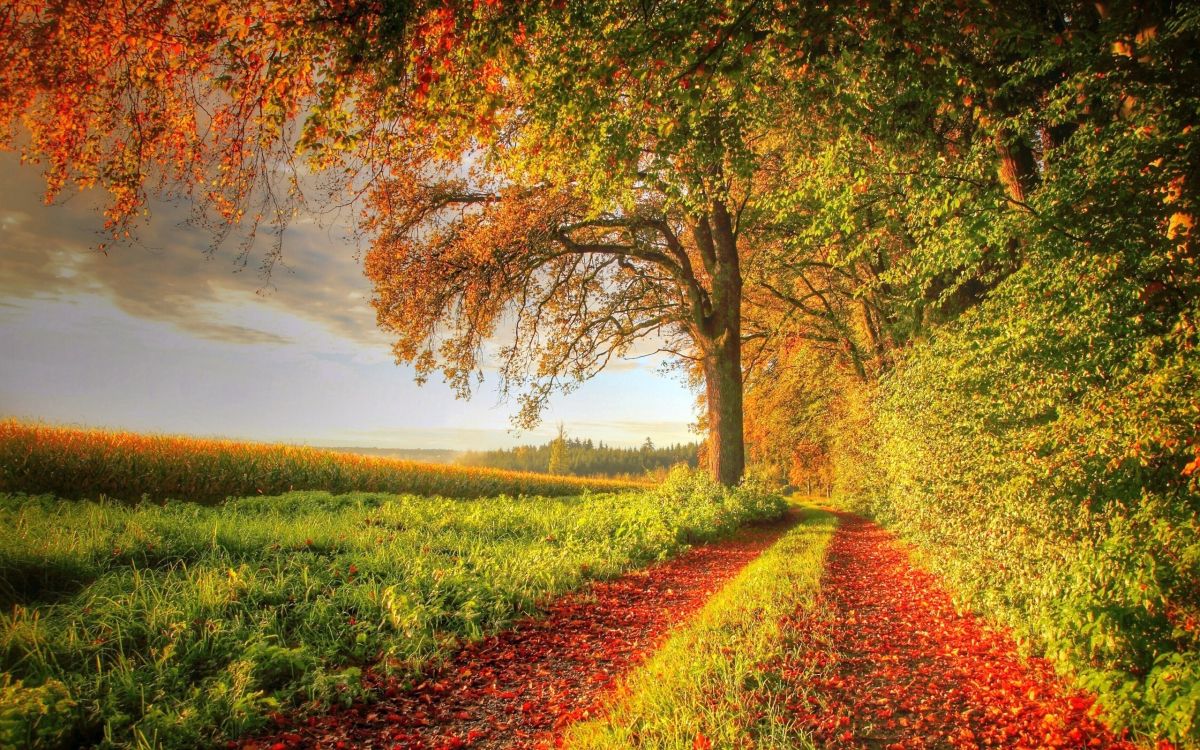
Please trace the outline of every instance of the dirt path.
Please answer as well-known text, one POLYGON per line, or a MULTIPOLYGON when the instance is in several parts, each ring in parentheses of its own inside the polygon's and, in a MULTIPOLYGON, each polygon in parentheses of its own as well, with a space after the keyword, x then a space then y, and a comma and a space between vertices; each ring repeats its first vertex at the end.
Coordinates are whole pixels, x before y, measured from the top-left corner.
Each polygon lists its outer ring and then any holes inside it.
POLYGON ((386 698, 379 702, 335 711, 293 726, 281 725, 273 737, 248 740, 241 747, 280 750, 314 748, 412 750, 449 750, 457 748, 529 748, 550 744, 563 726, 593 714, 617 678, 649 654, 674 626, 682 622, 795 522, 794 516, 772 525, 745 530, 729 541, 698 547, 671 561, 593 586, 585 592, 568 595, 552 605, 544 619, 524 621, 512 629, 463 648, 446 666, 409 691, 394 684, 380 686, 386 698))
POLYGON ((936 577, 912 567, 904 549, 885 531, 858 516, 840 514, 840 525, 831 542, 822 584, 822 602, 815 615, 799 616, 790 632, 806 647, 802 657, 784 670, 802 687, 790 705, 801 725, 815 733, 818 743, 833 747, 900 748, 1045 748, 1131 748, 1089 715, 1092 700, 1065 687, 1046 660, 1020 658, 1011 637, 990 629, 976 616, 958 613, 936 577))

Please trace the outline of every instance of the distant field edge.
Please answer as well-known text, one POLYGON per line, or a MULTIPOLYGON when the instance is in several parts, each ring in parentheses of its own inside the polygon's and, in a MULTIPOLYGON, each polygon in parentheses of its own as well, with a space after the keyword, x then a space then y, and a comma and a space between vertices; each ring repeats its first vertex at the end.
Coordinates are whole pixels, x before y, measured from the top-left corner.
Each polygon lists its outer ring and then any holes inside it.
POLYGON ((139 433, 47 425, 0 419, 0 492, 50 494, 69 499, 95 499, 102 496, 123 502, 181 500, 212 504, 233 497, 279 494, 296 490, 321 490, 333 493, 362 492, 406 493, 461 498, 475 498, 502 495, 566 496, 589 492, 618 492, 647 488, 645 483, 463 467, 347 453, 303 446, 139 433))

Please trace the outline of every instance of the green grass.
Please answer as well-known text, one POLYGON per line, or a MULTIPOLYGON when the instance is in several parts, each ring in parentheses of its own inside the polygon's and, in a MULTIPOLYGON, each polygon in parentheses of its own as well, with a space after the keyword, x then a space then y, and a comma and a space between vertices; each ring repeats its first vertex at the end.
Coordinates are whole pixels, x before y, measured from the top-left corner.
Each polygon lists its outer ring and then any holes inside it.
POLYGON ((398 495, 303 493, 236 500, 215 508, 187 503, 137 506, 0 495, 0 606, 0 747, 197 748, 259 728, 276 709, 312 702, 312 707, 364 697, 360 671, 368 664, 407 677, 460 642, 502 627, 559 593, 675 553, 685 545, 722 536, 750 520, 778 515, 783 501, 750 488, 727 492, 696 473, 679 472, 654 491, 558 499, 504 497, 466 501, 398 495))
POLYGON ((669 638, 663 648, 628 678, 620 695, 605 716, 571 727, 565 745, 573 750, 614 750, 634 747, 644 750, 693 750, 698 747, 727 748, 787 748, 812 747, 811 741, 792 726, 783 702, 805 686, 803 675, 781 676, 778 666, 798 644, 784 629, 783 618, 815 604, 827 546, 837 521, 830 513, 805 508, 802 522, 749 566, 708 603, 697 618, 669 638))

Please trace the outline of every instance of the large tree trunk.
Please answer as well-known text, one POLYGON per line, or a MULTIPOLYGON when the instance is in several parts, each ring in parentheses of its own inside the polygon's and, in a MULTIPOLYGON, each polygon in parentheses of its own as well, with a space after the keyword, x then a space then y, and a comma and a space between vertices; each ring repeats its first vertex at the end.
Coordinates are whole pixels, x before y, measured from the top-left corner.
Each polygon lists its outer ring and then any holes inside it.
POLYGON ((740 335, 725 335, 714 343, 714 351, 704 356, 704 366, 708 413, 708 455, 710 471, 715 479, 726 486, 736 485, 743 475, 745 463, 743 424, 743 388, 740 355, 740 335))
POLYGON ((710 268, 712 309, 703 353, 709 424, 709 452, 710 469, 715 479, 726 486, 736 485, 743 476, 745 465, 743 418, 743 385, 741 355, 741 306, 742 282, 736 237, 729 214, 722 203, 716 202, 710 217, 713 262, 710 268))

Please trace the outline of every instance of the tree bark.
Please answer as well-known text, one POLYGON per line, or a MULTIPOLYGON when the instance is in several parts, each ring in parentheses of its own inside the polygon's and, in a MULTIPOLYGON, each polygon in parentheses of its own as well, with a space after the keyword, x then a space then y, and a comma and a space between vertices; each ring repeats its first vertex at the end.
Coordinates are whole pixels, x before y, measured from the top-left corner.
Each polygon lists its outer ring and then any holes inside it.
POLYGON ((726 486, 735 486, 743 476, 745 465, 743 423, 743 388, 740 358, 740 337, 726 335, 718 342, 715 351, 705 356, 704 361, 708 415, 708 450, 709 468, 715 480, 726 486))
POLYGON ((709 424, 709 467, 713 477, 723 485, 734 486, 741 480, 745 466, 743 399, 743 378, 741 358, 741 307, 742 285, 736 235, 730 216, 722 203, 716 202, 706 222, 712 241, 713 262, 711 266, 712 311, 706 323, 706 336, 702 346, 709 424))

